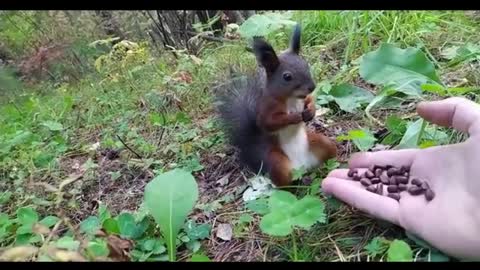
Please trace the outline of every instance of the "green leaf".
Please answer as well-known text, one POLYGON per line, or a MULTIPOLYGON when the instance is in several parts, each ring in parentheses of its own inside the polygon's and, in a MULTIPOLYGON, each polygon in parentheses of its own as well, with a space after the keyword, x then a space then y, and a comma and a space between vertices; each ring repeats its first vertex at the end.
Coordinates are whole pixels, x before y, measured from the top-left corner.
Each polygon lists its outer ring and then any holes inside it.
POLYGON ((480 55, 480 46, 472 43, 467 43, 463 45, 463 46, 454 48, 454 53, 448 56, 450 56, 454 55, 453 59, 451 58, 450 57, 451 60, 448 65, 450 67, 466 61, 476 59, 477 56, 480 55))
POLYGON ((269 199, 269 207, 272 212, 274 211, 278 211, 289 212, 290 210, 297 201, 297 198, 291 193, 287 191, 280 190, 276 190, 271 196, 269 199))
POLYGON ((325 207, 323 202, 318 198, 313 196, 307 195, 297 202, 296 202, 294 206, 291 210, 292 210, 291 216, 294 221, 294 225, 300 226, 301 227, 307 229, 312 226, 317 222, 326 223, 326 217, 324 211, 325 207))
POLYGON ((201 254, 193 254, 191 258, 190 257, 190 262, 211 262, 210 258, 208 256, 201 254))
POLYGON ((242 223, 249 223, 253 221, 253 217, 251 215, 247 214, 243 213, 245 214, 242 214, 239 218, 239 222, 242 223))
POLYGON ((28 234, 32 234, 33 232, 33 224, 24 224, 17 228, 16 233, 16 235, 28 234))
POLYGON ((374 257, 381 255, 385 253, 389 247, 389 243, 385 238, 381 237, 374 237, 368 245, 366 245, 364 249, 366 250, 369 256, 374 257))
POLYGON ((120 229, 117 222, 118 221, 113 218, 108 218, 103 222, 102 226, 105 230, 107 233, 112 234, 120 234, 120 229))
POLYGON ((89 217, 80 223, 80 231, 89 235, 94 235, 100 228, 100 224, 99 219, 95 216, 91 216, 89 217))
POLYGON ((420 89, 421 85, 426 83, 437 84, 441 84, 439 77, 437 76, 435 68, 433 64, 419 48, 410 48, 404 49, 398 48, 391 44, 384 43, 376 50, 363 55, 359 70, 361 77, 368 82, 373 84, 387 86, 405 94, 419 96, 421 93, 420 89))
POLYGON ((7 201, 8 203, 11 197, 12 197, 13 193, 9 191, 5 191, 1 194, 0 195, 0 205, 3 205, 7 203, 7 201))
POLYGON ((145 200, 146 206, 151 214, 159 225, 162 232, 166 239, 169 256, 170 261, 175 261, 175 251, 176 247, 175 242, 178 233, 187 216, 192 210, 198 198, 198 187, 196 181, 190 173, 180 169, 177 169, 161 174, 148 183, 145 189, 145 200))
POLYGON ((390 243, 390 244, 387 255, 387 261, 392 262, 400 262, 413 261, 413 253, 409 245, 405 242, 401 240, 395 240, 390 243))
POLYGON ((447 88, 446 90, 443 86, 436 84, 430 84, 426 83, 421 85, 421 89, 422 91, 431 93, 436 94, 442 96, 446 96, 448 93, 447 88))
POLYGON ((376 141, 376 139, 371 132, 367 129, 359 129, 357 130, 350 130, 347 135, 342 135, 337 137, 337 141, 350 140, 351 140, 360 151, 366 151, 373 147, 376 141))
POLYGON ((63 130, 63 125, 57 122, 53 121, 46 121, 41 124, 46 127, 51 131, 59 131, 63 130))
POLYGON ((437 251, 432 251, 430 254, 430 262, 446 262, 450 261, 450 258, 447 256, 437 251))
POLYGON ((188 237, 192 240, 202 240, 207 238, 210 236, 211 226, 210 224, 204 224, 196 225, 194 221, 190 220, 186 223, 184 230, 188 237))
POLYGON ((27 225, 32 225, 37 222, 39 218, 37 213, 33 208, 29 207, 21 207, 23 208, 19 208, 16 212, 17 218, 20 224, 27 225))
POLYGON ((8 215, 4 213, 0 213, 0 227, 5 226, 6 226, 11 223, 9 221, 9 217, 8 215))
POLYGON ((135 220, 133 216, 129 213, 121 213, 117 218, 117 222, 120 233, 121 236, 127 238, 132 238, 135 232, 136 226, 135 220))
POLYGON ((95 239, 94 241, 89 242, 87 247, 87 251, 91 256, 96 257, 104 257, 108 256, 109 252, 109 250, 107 244, 104 240, 99 239, 95 239))
POLYGON ((265 198, 258 198, 260 199, 247 201, 245 205, 247 209, 261 215, 267 214, 269 211, 268 200, 265 198))
POLYGON ((306 171, 302 166, 301 168, 295 169, 292 170, 292 178, 293 180, 297 180, 303 177, 303 176, 306 172, 306 171))
POLYGON ((197 240, 192 240, 194 241, 190 241, 186 243, 187 248, 193 252, 197 252, 201 247, 201 243, 197 240))
POLYGON ((339 106, 341 110, 351 113, 355 113, 362 105, 370 103, 373 100, 374 96, 372 93, 365 89, 348 84, 341 84, 336 86, 335 86, 330 90, 329 95, 331 95, 335 101, 339 106))
POLYGON ((280 211, 275 211, 266 215, 262 218, 260 223, 260 227, 263 232, 273 236, 285 236, 289 235, 292 231, 292 223, 288 216, 280 211))
POLYGON ((398 149, 417 148, 419 144, 421 134, 424 128, 425 123, 423 119, 419 119, 413 123, 409 123, 406 131, 401 140, 399 144, 396 148, 398 149))
POLYGON ((295 226, 305 229, 307 229, 317 222, 325 222, 326 219, 324 211, 324 206, 323 202, 314 196, 308 195, 299 200, 292 194, 286 191, 276 190, 270 198, 269 203, 271 212, 263 217, 260 223, 260 227, 263 232, 275 236, 285 236, 291 233, 295 226))
POLYGON ((242 37, 246 38, 250 38, 256 36, 265 36, 282 28, 286 26, 292 26, 297 23, 291 20, 290 21, 291 13, 275 13, 271 12, 273 13, 257 14, 250 17, 240 26, 238 31, 242 37))
POLYGON ((80 242, 76 240, 73 239, 75 238, 68 236, 64 236, 57 240, 55 244, 57 248, 66 249, 72 251, 77 251, 80 245, 80 242))
POLYGON ((109 211, 106 206, 107 205, 101 204, 100 205, 98 209, 98 215, 100 223, 104 224, 104 221, 112 217, 109 211))
POLYGON ((54 216, 48 216, 46 217, 39 222, 41 224, 46 226, 50 228, 51 227, 55 225, 59 220, 59 218, 54 216))
POLYGON ((386 126, 389 132, 389 134, 382 140, 382 144, 389 145, 393 145, 395 144, 402 139, 403 134, 406 132, 407 126, 407 122, 404 120, 396 116, 389 116, 386 120, 386 126))

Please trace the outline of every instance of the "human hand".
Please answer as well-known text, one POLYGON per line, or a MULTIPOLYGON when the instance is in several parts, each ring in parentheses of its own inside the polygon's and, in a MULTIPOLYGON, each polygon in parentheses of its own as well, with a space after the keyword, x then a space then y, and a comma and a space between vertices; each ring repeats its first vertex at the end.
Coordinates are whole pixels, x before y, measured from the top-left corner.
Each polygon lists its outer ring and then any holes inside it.
POLYGON ((401 192, 401 197, 399 201, 367 191, 358 181, 348 180, 347 169, 340 169, 332 171, 322 182, 323 191, 374 217, 391 222, 420 237, 441 251, 451 256, 461 259, 480 259, 480 253, 480 105, 462 98, 450 98, 440 101, 420 103, 416 111, 426 120, 435 124, 454 128, 462 132, 468 132, 470 136, 465 142, 452 145, 432 147, 425 149, 414 149, 379 151, 354 154, 349 163, 349 168, 361 168, 358 173, 362 173, 371 165, 392 165, 397 167, 411 166, 410 175, 423 180, 427 182, 435 193, 435 198, 428 203, 423 196, 412 196, 405 191, 401 192))

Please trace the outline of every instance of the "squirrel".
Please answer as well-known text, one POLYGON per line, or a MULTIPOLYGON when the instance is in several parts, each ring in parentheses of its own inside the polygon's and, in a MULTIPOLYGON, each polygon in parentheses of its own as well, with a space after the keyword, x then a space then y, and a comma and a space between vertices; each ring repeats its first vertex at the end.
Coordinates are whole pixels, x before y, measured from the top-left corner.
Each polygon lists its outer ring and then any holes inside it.
POLYGON ((324 135, 308 130, 306 123, 313 119, 316 111, 312 94, 316 86, 311 74, 309 65, 300 55, 300 49, 301 29, 298 23, 294 28, 289 48, 278 55, 270 44, 261 37, 254 37, 252 49, 258 64, 255 75, 234 79, 223 85, 223 91, 217 95, 218 109, 220 121, 231 144, 240 150, 239 157, 241 163, 254 171, 261 173, 268 173, 270 179, 276 187, 289 186, 293 180, 292 169, 310 169, 316 166, 321 166, 326 160, 336 157, 337 153, 336 144, 324 135))

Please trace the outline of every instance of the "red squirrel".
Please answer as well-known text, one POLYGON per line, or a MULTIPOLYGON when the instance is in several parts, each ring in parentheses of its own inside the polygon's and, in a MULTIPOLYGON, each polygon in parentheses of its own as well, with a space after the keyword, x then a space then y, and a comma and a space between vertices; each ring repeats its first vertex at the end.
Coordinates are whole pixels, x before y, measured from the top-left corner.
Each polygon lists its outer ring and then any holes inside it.
POLYGON ((253 52, 256 57, 258 67, 255 75, 233 80, 224 85, 224 93, 220 93, 218 110, 224 130, 232 145, 239 149, 240 161, 254 172, 267 173, 269 177, 277 187, 288 186, 292 181, 292 169, 309 169, 320 166, 327 160, 335 157, 337 153, 336 144, 324 135, 308 130, 306 124, 314 118, 316 111, 312 94, 316 86, 312 78, 309 65, 300 55, 300 44, 301 30, 298 24, 294 29, 289 48, 278 55, 270 44, 260 37, 253 37, 253 52))

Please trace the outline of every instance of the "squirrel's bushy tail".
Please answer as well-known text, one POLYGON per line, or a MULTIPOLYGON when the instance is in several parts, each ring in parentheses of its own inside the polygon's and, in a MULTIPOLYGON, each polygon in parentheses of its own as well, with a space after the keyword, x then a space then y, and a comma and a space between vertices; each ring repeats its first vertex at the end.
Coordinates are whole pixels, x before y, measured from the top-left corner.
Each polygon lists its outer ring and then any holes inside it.
POLYGON ((240 161, 254 172, 264 172, 266 164, 261 163, 265 156, 267 146, 263 132, 256 124, 256 103, 262 94, 262 83, 261 79, 255 76, 241 75, 235 75, 231 74, 231 78, 225 83, 216 87, 216 106, 220 119, 222 127, 230 143, 239 150, 240 161))

